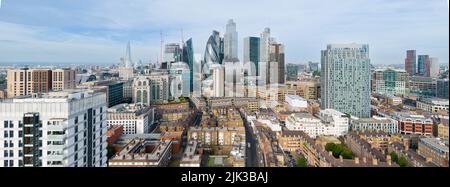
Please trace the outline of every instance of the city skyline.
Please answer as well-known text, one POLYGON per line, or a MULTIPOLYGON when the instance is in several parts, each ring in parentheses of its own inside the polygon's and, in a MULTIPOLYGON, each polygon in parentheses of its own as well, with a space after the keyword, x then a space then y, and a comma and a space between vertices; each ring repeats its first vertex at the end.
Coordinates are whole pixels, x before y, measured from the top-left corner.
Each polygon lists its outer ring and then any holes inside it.
POLYGON ((200 1, 188 2, 175 0, 170 2, 140 0, 129 3, 114 1, 102 2, 87 0, 82 2, 26 1, 3 1, 0 11, 0 48, 3 52, 0 56, 0 62, 58 62, 62 63, 81 62, 100 62, 119 63, 127 42, 132 41, 132 59, 155 62, 160 52, 160 31, 164 33, 164 43, 181 42, 181 28, 184 32, 184 40, 193 37, 194 54, 203 54, 207 39, 212 30, 218 30, 223 37, 227 20, 233 19, 237 25, 238 39, 238 58, 243 59, 244 37, 258 37, 265 27, 270 27, 275 38, 279 39, 286 47, 286 63, 306 63, 310 61, 320 61, 320 50, 328 44, 339 43, 368 43, 371 47, 371 60, 373 64, 404 64, 405 50, 414 49, 421 54, 428 54, 439 59, 440 64, 448 64, 448 10, 445 10, 445 1, 436 0, 425 3, 421 1, 393 2, 383 0, 369 1, 328 2, 326 7, 314 2, 281 1, 276 3, 268 1, 248 2, 220 2, 200 1), (205 9, 216 10, 213 15, 210 11, 200 11, 205 9), (263 13, 271 10, 270 16, 263 13), (126 15, 118 12, 127 11, 126 15), (168 6, 175 4, 181 6, 168 6), (213 7, 224 7, 219 9, 213 7), (168 12, 169 7, 172 11, 168 12))

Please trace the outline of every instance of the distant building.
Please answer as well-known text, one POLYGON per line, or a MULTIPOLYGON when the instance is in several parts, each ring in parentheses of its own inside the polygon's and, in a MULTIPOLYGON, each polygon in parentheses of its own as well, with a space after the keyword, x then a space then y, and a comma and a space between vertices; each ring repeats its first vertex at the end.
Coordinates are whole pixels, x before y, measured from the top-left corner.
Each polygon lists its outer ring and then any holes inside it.
POLYGON ((376 69, 372 74, 372 92, 380 94, 390 95, 394 96, 395 95, 399 95, 404 96, 407 92, 407 79, 408 75, 407 75, 406 71, 393 69, 376 69))
POLYGON ((429 55, 418 55, 418 69, 417 74, 421 76, 430 77, 430 64, 431 64, 429 55))
POLYGON ((294 81, 298 79, 299 67, 299 65, 297 64, 292 64, 290 63, 286 65, 286 68, 287 80, 294 80, 294 81))
POLYGON ((253 63, 253 65, 255 68, 255 76, 259 76, 260 72, 259 71, 259 56, 260 50, 259 52, 260 42, 260 38, 258 37, 246 37, 248 38, 244 38, 244 57, 243 62, 245 63, 249 63, 247 62, 253 63))
POLYGON ((308 62, 308 71, 311 72, 319 71, 319 63, 311 62, 312 61, 308 62))
POLYGON ((409 77, 408 86, 409 95, 411 96, 424 97, 435 97, 437 93, 437 79, 435 78, 419 76, 411 76, 413 77, 409 77))
POLYGON ((416 75, 417 71, 417 65, 416 67, 417 62, 416 51, 414 50, 409 50, 408 49, 407 54, 405 61, 405 71, 410 75, 408 76, 412 76, 416 75))
POLYGON ((76 74, 75 70, 67 69, 58 69, 56 70, 52 70, 52 90, 55 91, 59 91, 67 89, 75 89, 76 85, 75 79, 76 75, 76 74))
POLYGON ((449 80, 447 79, 438 79, 436 85, 436 97, 445 99, 449 99, 449 80))
POLYGON ((41 94, 50 92, 52 89, 52 74, 50 69, 33 69, 23 68, 21 69, 9 69, 7 73, 7 90, 8 98, 13 98, 17 96, 25 96, 35 94, 41 94))

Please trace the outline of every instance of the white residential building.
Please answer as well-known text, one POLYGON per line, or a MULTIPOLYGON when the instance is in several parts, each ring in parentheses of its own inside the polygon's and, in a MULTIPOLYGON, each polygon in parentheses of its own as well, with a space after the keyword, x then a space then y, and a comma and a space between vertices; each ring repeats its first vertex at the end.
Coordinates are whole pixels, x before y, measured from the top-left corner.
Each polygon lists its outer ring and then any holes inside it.
POLYGON ((133 134, 143 134, 150 133, 150 130, 154 122, 154 108, 146 107, 148 106, 129 104, 120 104, 108 109, 107 112, 107 118, 106 122, 108 127, 119 125, 124 127, 124 134, 128 135, 133 134))
POLYGON ((340 136, 342 136, 348 133, 349 129, 349 118, 343 113, 333 109, 324 109, 326 110, 321 110, 319 113, 319 118, 321 119, 325 126, 327 126, 326 133, 325 135, 340 136))
POLYGON ((321 110, 318 117, 313 116, 307 113, 298 113, 292 114, 287 118, 286 123, 286 129, 293 131, 302 131, 306 133, 311 137, 315 138, 315 137, 324 135, 327 136, 342 136, 348 133, 349 125, 349 119, 342 113, 335 110, 329 109, 321 110))
POLYGON ((298 111, 302 110, 307 109, 308 105, 307 100, 297 95, 286 95, 285 97, 285 101, 288 105, 288 110, 291 111, 298 111))
POLYGON ((106 94, 102 93, 95 93, 85 90, 68 90, 61 92, 52 92, 39 96, 25 96, 7 100, 0 102, 0 167, 106 167, 107 159, 107 149, 106 135, 107 127, 105 122, 106 118, 106 94))

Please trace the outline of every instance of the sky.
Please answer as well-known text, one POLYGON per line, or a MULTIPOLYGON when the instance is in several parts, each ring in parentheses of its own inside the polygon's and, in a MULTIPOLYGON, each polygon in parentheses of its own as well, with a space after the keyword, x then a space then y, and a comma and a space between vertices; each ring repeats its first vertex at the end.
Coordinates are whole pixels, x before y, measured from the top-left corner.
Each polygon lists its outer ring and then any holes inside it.
POLYGON ((370 45, 370 57, 373 64, 403 64, 407 49, 416 49, 418 54, 426 54, 438 58, 440 63, 449 63, 449 12, 447 0, 284 0, 131 0, 2 0, 0 11, 0 63, 11 62, 95 63, 117 63, 125 54, 127 42, 131 40, 132 60, 141 60, 145 63, 150 61, 155 62, 160 56, 160 33, 162 32, 165 43, 182 42, 181 29, 185 40, 192 37, 194 45, 194 53, 204 54, 207 39, 213 30, 219 30, 223 35, 228 19, 235 19, 239 36, 239 53, 242 60, 243 48, 243 37, 259 36, 265 27, 270 27, 272 36, 285 45, 286 63, 306 63, 310 61, 320 62, 320 51, 326 48, 327 43, 365 43, 370 45))

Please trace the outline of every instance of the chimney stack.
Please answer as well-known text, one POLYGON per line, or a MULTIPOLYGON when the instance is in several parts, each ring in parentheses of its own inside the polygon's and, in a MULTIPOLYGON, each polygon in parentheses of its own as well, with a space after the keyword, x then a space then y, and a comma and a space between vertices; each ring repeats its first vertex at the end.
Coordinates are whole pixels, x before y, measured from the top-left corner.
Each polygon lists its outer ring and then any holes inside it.
POLYGON ((355 157, 355 164, 359 165, 360 164, 359 157, 355 157))
POLYGON ((390 167, 392 163, 392 161, 391 156, 389 155, 387 155, 387 159, 386 157, 387 163, 390 167))
POLYGON ((372 159, 372 164, 375 166, 379 165, 378 164, 378 159, 374 159, 376 158, 372 159))

